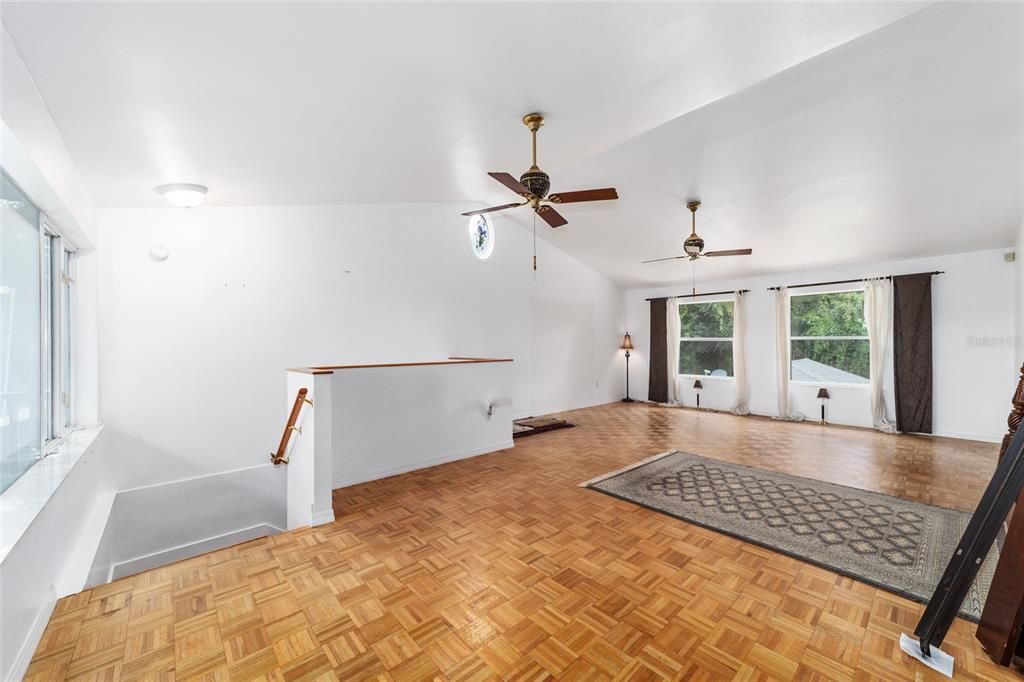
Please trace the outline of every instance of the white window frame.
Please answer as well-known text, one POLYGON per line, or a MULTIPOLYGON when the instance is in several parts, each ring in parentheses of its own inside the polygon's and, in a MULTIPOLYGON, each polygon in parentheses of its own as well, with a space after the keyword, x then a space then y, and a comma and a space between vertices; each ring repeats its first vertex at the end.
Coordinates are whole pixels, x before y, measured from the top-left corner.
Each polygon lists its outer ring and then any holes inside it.
MULTIPOLYGON (((724 377, 705 374, 691 374, 679 372, 679 364, 678 357, 680 348, 676 348, 676 368, 678 377, 715 381, 721 381, 730 382, 734 381, 734 374, 724 377)), ((735 302, 733 298, 720 298, 716 297, 703 300, 683 300, 677 301, 677 316, 683 306, 717 303, 725 302, 733 304, 734 326, 735 324, 735 302)), ((735 326, 733 336, 727 337, 686 337, 680 336, 679 343, 686 341, 723 341, 728 340, 732 346, 735 342, 735 326)))
POLYGON ((77 296, 75 282, 77 251, 45 214, 40 212, 39 228, 40 240, 40 253, 41 359, 40 381, 41 385, 42 447, 43 456, 53 453, 76 427, 77 401, 76 381, 77 349, 76 319, 77 315, 77 296), (50 311, 42 287, 50 287, 50 311), (50 263, 48 267, 45 262, 48 240, 50 263), (43 280, 49 272, 49 280, 43 280))
MULTIPOLYGON (((869 389, 869 383, 835 382, 819 382, 796 380, 792 379, 792 342, 800 340, 869 340, 868 335, 858 336, 792 336, 792 319, 790 321, 790 328, 788 332, 790 348, 790 385, 836 388, 869 389)), ((788 292, 790 300, 790 317, 792 318, 792 298, 810 296, 819 296, 824 294, 864 292, 864 286, 797 293, 788 292)))

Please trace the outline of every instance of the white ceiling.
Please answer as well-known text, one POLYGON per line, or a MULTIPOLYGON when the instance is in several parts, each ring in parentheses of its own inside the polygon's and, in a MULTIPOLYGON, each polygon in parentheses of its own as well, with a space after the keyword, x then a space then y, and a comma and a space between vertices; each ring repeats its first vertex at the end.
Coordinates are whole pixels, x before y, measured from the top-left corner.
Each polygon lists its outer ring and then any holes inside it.
POLYGON ((591 204, 563 208, 571 224, 547 234, 547 239, 617 281, 633 285, 653 285, 691 279, 690 261, 640 264, 644 260, 680 254, 690 226, 686 198, 702 199, 696 225, 709 250, 753 247, 753 256, 699 260, 695 274, 705 281, 759 273, 868 261, 953 253, 1012 246, 1024 215, 1024 4, 949 4, 936 6, 691 113, 580 163, 559 170, 559 184, 586 188, 613 178, 622 198, 615 205, 591 204))
POLYGON ((602 150, 921 8, 922 3, 671 4, 597 3, 305 3, 5 2, 2 17, 99 206, 162 206, 152 187, 169 182, 197 182, 211 186, 210 205, 486 200, 496 192, 484 171, 509 169, 517 175, 529 165, 529 138, 520 116, 539 109, 550 117, 541 141, 541 165, 553 169, 602 150))
POLYGON ((562 190, 614 184, 623 198, 617 203, 563 208, 571 224, 545 237, 621 283, 661 283, 689 273, 680 264, 640 266, 640 260, 678 253, 684 235, 686 195, 705 200, 697 224, 712 249, 753 246, 754 257, 701 262, 702 276, 721 276, 876 257, 944 252, 1009 244, 1021 213, 1021 7, 1017 4, 928 6, 923 3, 342 3, 2 3, 2 17, 99 206, 162 206, 152 187, 169 182, 199 182, 211 186, 209 205, 443 201, 503 203, 512 197, 483 174, 491 169, 521 173, 529 163, 528 133, 518 119, 536 109, 549 116, 540 138, 540 162, 562 190))

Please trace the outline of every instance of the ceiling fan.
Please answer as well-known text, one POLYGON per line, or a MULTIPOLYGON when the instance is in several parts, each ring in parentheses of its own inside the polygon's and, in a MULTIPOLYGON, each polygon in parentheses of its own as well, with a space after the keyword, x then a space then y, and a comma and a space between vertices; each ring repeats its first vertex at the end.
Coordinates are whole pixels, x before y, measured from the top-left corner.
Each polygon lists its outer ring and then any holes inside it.
POLYGON ((721 250, 704 252, 705 241, 696 233, 695 224, 696 211, 701 205, 700 200, 691 200, 686 204, 692 215, 691 235, 684 241, 684 255, 643 261, 643 263, 649 263, 687 258, 693 262, 702 257, 714 257, 748 255, 752 254, 752 248, 743 249, 721 250))
POLYGON ((524 199, 518 203, 511 203, 463 213, 464 217, 494 212, 528 205, 552 228, 563 226, 568 222, 551 204, 563 204, 618 199, 616 188, 607 188, 548 194, 550 187, 550 177, 537 166, 537 147, 536 138, 537 132, 544 122, 543 116, 538 113, 532 113, 523 117, 523 123, 530 129, 532 137, 532 166, 517 179, 509 173, 501 172, 491 172, 487 174, 524 199))

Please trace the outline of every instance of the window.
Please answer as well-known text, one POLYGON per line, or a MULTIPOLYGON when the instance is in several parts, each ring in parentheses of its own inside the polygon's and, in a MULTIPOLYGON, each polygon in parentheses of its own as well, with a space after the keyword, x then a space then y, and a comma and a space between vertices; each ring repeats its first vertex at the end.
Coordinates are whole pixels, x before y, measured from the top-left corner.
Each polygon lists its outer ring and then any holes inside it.
POLYGON ((869 384, 869 344, 864 316, 864 295, 863 290, 791 296, 791 380, 818 383, 869 384))
POLYGON ((483 214, 479 214, 469 217, 469 235, 471 248, 478 259, 485 260, 489 258, 493 252, 494 246, 494 228, 489 216, 483 214))
POLYGON ((733 301, 721 301, 719 302, 684 302, 679 304, 680 328, 679 374, 706 376, 733 376, 733 301))
POLYGON ((74 422, 73 276, 74 253, 57 231, 6 174, 0 171, 0 492, 6 489, 44 454, 48 445, 67 434, 74 422))

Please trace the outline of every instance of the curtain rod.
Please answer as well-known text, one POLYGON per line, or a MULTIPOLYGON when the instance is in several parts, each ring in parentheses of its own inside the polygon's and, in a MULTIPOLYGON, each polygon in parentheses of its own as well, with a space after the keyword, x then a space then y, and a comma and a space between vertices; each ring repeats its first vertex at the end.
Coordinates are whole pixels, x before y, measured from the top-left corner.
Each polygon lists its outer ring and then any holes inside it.
POLYGON ((738 293, 742 294, 747 293, 751 290, 747 289, 742 289, 740 290, 732 290, 712 292, 702 293, 694 293, 674 296, 654 297, 645 299, 646 301, 659 300, 663 298, 690 298, 738 293))
MULTIPOLYGON (((787 289, 793 289, 811 287, 863 282, 872 279, 893 279, 894 275, 887 275, 887 276, 876 278, 862 278, 812 283, 786 286, 787 289)), ((944 271, 929 271, 931 272, 911 273, 911 275, 935 275, 944 274, 944 271)), ((771 291, 777 291, 781 289, 780 285, 766 288, 771 291)), ((902 276, 911 276, 909 275, 899 275, 902 276)))

